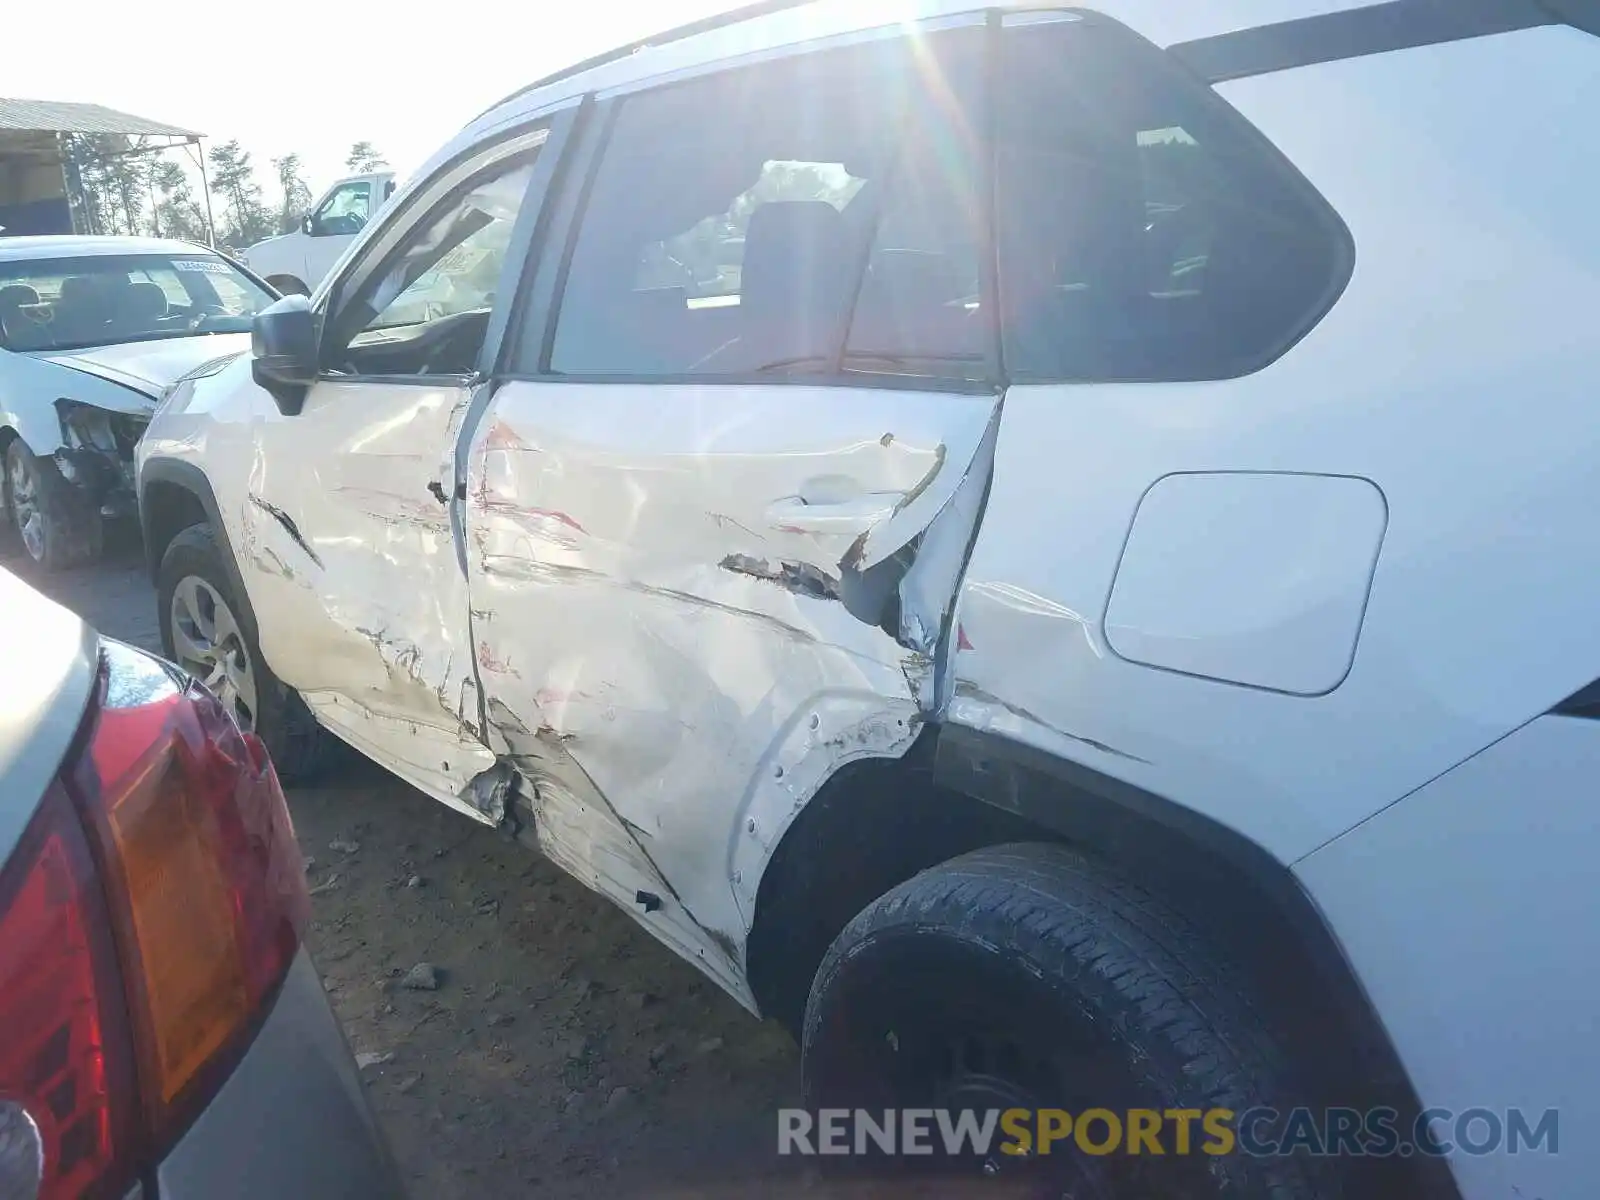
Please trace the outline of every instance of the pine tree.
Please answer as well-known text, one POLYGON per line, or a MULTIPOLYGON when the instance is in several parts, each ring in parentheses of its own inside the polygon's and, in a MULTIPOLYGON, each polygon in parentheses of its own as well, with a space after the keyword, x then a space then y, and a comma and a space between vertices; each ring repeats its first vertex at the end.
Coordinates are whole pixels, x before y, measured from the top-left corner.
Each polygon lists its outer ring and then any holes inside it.
POLYGON ((281 195, 281 202, 278 218, 278 232, 283 233, 291 232, 297 227, 311 204, 312 194, 302 175, 302 163, 299 153, 291 153, 272 160, 281 195))
POLYGON ((346 160, 346 167, 351 173, 360 174, 370 173, 388 167, 387 160, 379 153, 371 142, 362 140, 353 144, 346 160))
POLYGON ((201 242, 207 241, 204 210, 193 194, 188 174, 182 165, 172 160, 156 161, 152 166, 151 182, 157 194, 155 205, 155 227, 162 236, 201 242))
POLYGON ((272 222, 263 202, 260 186, 256 183, 250 154, 235 139, 213 147, 208 156, 213 172, 211 191, 224 200, 225 214, 223 240, 228 246, 239 249, 254 243, 271 234, 272 222))

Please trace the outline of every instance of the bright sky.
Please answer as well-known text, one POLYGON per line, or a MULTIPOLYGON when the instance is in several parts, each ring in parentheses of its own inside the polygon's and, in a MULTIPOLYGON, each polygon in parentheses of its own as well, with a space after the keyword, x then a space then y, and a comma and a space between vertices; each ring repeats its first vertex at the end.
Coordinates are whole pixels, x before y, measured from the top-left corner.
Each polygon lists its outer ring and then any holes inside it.
POLYGON ((120 0, 73 0, 69 53, 17 53, 29 45, 62 49, 66 45, 63 11, 53 4, 6 3, 2 95, 95 103, 206 133, 208 146, 236 137, 249 152, 269 203, 274 197, 270 159, 295 150, 302 154, 313 194, 341 173, 348 148, 356 140, 371 140, 402 175, 414 169, 467 121, 507 94, 549 72, 625 42, 737 5, 740 0, 620 0, 556 5, 550 0, 454 0, 440 4, 281 0, 267 5, 225 2, 178 10, 120 0))

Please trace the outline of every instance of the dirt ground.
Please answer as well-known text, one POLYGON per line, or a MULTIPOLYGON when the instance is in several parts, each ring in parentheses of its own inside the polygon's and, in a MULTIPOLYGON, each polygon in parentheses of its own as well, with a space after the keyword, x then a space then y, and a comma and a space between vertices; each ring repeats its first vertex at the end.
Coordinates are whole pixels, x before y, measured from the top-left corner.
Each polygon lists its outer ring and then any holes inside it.
MULTIPOLYGON (((797 1050, 783 1029, 754 1019, 636 926, 625 914, 510 840, 443 808, 351 752, 317 786, 290 790, 291 811, 308 863, 314 910, 310 944, 413 1197, 606 1196, 859 1194, 775 1155, 777 1107, 798 1102, 797 1050), (420 963, 435 968, 435 990, 406 987, 406 976, 420 963)), ((128 545, 99 567, 32 581, 110 636, 159 650, 154 597, 136 547, 128 545)))

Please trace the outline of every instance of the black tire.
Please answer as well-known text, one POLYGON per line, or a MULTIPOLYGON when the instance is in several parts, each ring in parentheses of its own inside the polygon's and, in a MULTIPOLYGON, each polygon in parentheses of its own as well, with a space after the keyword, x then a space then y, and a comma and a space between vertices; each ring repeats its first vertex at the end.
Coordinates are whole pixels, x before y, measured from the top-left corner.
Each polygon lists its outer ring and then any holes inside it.
MULTIPOLYGON (((1128 1110, 1292 1108, 1297 1103, 1288 1065, 1263 1032, 1248 1003, 1179 918, 1101 866, 1060 845, 1022 844, 988 848, 931 868, 889 892, 854 918, 829 949, 810 989, 803 1034, 803 1087, 807 1108, 1039 1108, 1128 1110)), ((1026 1160, 991 1152, 981 1164, 986 1172, 1021 1173, 1060 1194, 1084 1198, 1296 1200, 1342 1196, 1333 1159, 1176 1153, 1176 1127, 1163 1123, 1159 1135, 1165 1156, 1126 1154, 1087 1156, 1066 1141, 1026 1160)), ((975 1171, 981 1161, 970 1156, 941 1166, 975 1171)), ((1105 1144, 1109 1128, 1096 1123, 1092 1143, 1105 1144)), ((1192 1147, 1206 1142, 1200 1122, 1194 1122, 1192 1147)))
POLYGON ((5 448, 5 507, 8 537, 31 563, 47 571, 54 572, 94 563, 103 555, 105 526, 98 511, 81 490, 65 479, 53 459, 34 455, 18 437, 5 448), (24 530, 22 512, 25 507, 38 521, 32 530, 24 530), (19 504, 19 491, 27 491, 31 497, 25 504, 19 504))
POLYGON ((255 678, 257 701, 253 729, 264 741, 281 780, 286 783, 301 782, 313 776, 326 763, 331 741, 297 693, 278 680, 262 659, 253 614, 236 596, 218 538, 208 524, 195 524, 178 533, 164 552, 157 574, 158 614, 163 648, 168 658, 178 661, 173 628, 173 599, 178 586, 194 575, 210 586, 226 603, 237 621, 255 678))

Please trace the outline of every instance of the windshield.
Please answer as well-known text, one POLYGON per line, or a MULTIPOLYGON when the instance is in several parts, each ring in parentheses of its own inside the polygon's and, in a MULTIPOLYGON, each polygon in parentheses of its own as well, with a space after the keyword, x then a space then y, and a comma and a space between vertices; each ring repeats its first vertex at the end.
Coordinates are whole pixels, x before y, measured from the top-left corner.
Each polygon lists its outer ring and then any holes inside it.
POLYGON ((222 258, 197 248, 194 252, 83 256, 45 260, 0 262, 0 346, 13 351, 67 350, 149 340, 249 331, 253 316, 275 300, 273 296, 222 258))

